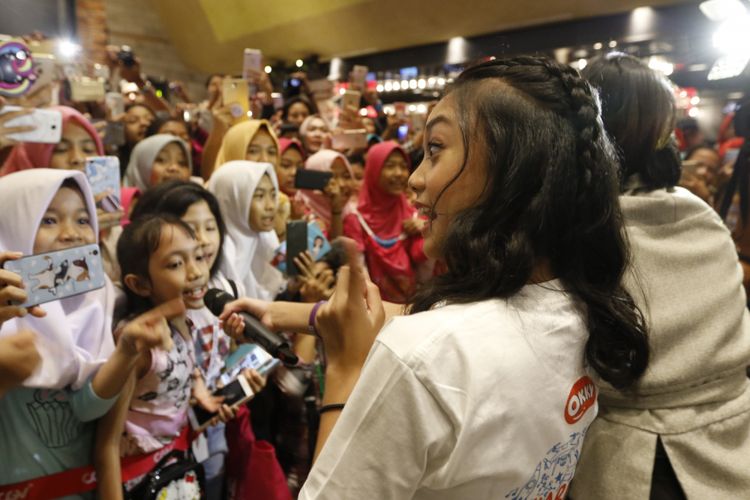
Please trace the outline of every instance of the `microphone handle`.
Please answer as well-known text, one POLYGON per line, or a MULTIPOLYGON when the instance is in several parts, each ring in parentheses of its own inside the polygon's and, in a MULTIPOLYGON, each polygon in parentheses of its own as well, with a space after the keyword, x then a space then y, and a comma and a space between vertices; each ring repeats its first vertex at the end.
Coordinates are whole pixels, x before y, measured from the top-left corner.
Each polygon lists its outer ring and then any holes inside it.
POLYGON ((289 344, 277 335, 269 331, 263 324, 250 314, 244 313, 240 313, 246 325, 244 335, 247 340, 258 344, 270 354, 288 365, 296 365, 298 362, 298 358, 291 349, 289 344))

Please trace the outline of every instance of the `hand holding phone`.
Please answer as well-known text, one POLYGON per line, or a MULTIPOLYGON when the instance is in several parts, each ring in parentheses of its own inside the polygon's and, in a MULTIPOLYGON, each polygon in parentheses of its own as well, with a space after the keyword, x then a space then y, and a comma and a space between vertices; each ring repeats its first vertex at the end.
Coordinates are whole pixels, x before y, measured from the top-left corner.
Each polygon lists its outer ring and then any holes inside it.
MULTIPOLYGON (((240 375, 228 384, 211 393, 212 397, 220 400, 222 405, 226 405, 232 408, 236 408, 250 400, 255 395, 244 375, 240 375)), ((204 408, 200 403, 191 407, 188 412, 189 420, 193 429, 197 432, 201 432, 211 425, 213 421, 219 414, 220 408, 213 405, 208 405, 210 409, 204 408)))
POLYGON ((344 130, 339 133, 337 133, 332 136, 332 148, 336 150, 343 151, 354 149, 367 149, 367 133, 365 129, 354 129, 352 130, 344 130))
POLYGON ((344 94, 342 98, 342 109, 345 110, 352 109, 358 111, 360 107, 361 92, 354 90, 347 90, 344 94))
POLYGON ((105 282, 104 273, 98 244, 91 244, 57 251, 23 257, 13 260, 6 260, 3 264, 3 268, 20 276, 26 297, 17 296, 10 302, 24 308, 81 294, 104 287, 105 282))
POLYGON ((328 172, 305 169, 298 169, 295 175, 295 188, 300 189, 316 190, 323 191, 330 181, 333 176, 332 172, 328 172))
POLYGON ((298 256, 308 248, 308 226, 306 221, 303 220, 299 221, 291 221, 287 223, 287 238, 286 243, 287 247, 286 264, 287 276, 292 277, 300 275, 300 270, 294 261, 298 256))
MULTIPOLYGON (((13 318, 24 316, 27 312, 36 317, 42 317, 47 314, 39 307, 33 307, 27 310, 13 303, 26 303, 28 296, 22 278, 18 273, 0 268, 0 327, 6 321, 13 318)), ((0 252, 0 267, 10 260, 16 260, 22 257, 21 252, 0 252)))
POLYGON ((59 111, 43 109, 34 109, 28 110, 15 106, 3 106, 0 110, 0 120, 2 120, 2 116, 8 113, 15 112, 12 119, 9 119, 4 123, 6 131, 10 128, 21 127, 25 127, 22 129, 17 129, 12 132, 7 134, 6 138, 14 141, 40 143, 56 144, 60 142, 62 131, 62 115, 59 111))
POLYGON ((238 121, 247 116, 249 109, 249 85, 247 80, 239 79, 225 78, 222 83, 222 97, 224 106, 228 106, 231 114, 234 120, 238 121))
POLYGON ((96 198, 105 193, 105 197, 98 204, 100 208, 106 212, 116 212, 122 209, 120 189, 120 166, 118 157, 114 156, 102 156, 100 157, 88 157, 86 160, 85 173, 90 185, 92 189, 92 193, 96 198))

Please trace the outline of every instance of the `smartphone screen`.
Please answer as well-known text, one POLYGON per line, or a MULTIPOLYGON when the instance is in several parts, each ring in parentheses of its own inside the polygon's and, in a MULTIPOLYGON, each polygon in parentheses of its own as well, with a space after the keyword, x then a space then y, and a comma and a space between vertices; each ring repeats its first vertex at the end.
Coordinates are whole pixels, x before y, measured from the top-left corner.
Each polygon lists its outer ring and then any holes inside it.
POLYGON ((294 262, 294 258, 303 252, 308 249, 308 229, 306 221, 292 221, 287 224, 287 253, 286 257, 287 261, 287 276, 295 276, 299 275, 299 270, 294 262))

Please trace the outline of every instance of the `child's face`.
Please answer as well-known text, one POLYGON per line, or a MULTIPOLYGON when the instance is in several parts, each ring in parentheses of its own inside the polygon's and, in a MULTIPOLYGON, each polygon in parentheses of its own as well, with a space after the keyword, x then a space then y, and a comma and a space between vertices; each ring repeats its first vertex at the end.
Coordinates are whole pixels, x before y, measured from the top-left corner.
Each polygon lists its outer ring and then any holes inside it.
POLYGON ((268 231, 274 229, 274 219, 276 211, 276 190, 267 173, 262 178, 254 192, 248 217, 250 228, 257 232, 268 231))
POLYGON ((91 218, 89 214, 82 194, 77 189, 62 187, 58 191, 45 212, 41 220, 34 243, 33 253, 37 254, 46 252, 55 251, 88 244, 96 243, 96 236, 93 229, 91 218))
POLYGON ((393 151, 386 159, 382 168, 378 184, 383 191, 392 195, 399 195, 405 192, 409 176, 408 165, 403 155, 397 151, 393 151))
POLYGON ((167 180, 179 180, 186 181, 190 179, 190 166, 184 150, 179 144, 173 142, 168 144, 161 149, 153 163, 150 183, 151 187, 155 186, 167 180))
POLYGON ((180 297, 184 300, 186 307, 190 309, 198 309, 204 306, 203 299, 207 291, 207 284, 209 275, 208 268, 202 254, 200 244, 181 228, 170 225, 163 227, 158 248, 149 258, 149 276, 150 280, 148 295, 153 305, 157 306, 172 299, 180 297))
POLYGON ((304 161, 300 152, 296 147, 290 147, 282 154, 280 166, 276 170, 279 185, 281 190, 290 196, 295 194, 297 190, 294 185, 296 173, 300 169, 304 168, 304 161))
POLYGON ((268 131, 261 127, 257 132, 247 147, 245 159, 251 161, 269 163, 276 167, 278 160, 278 146, 268 131))
POLYGON ((197 241, 200 244, 204 259, 208 268, 211 269, 218 256, 218 252, 221 244, 221 235, 219 231, 218 224, 206 201, 202 200, 191 205, 181 219, 188 224, 195 232, 197 241))
POLYGON ((333 174, 333 178, 339 185, 343 194, 347 197, 351 196, 353 192, 353 188, 352 177, 343 160, 340 157, 335 159, 331 167, 331 171, 333 174))
POLYGON ((87 156, 93 156, 97 155, 97 149, 95 141, 83 127, 71 121, 64 125, 61 141, 55 145, 49 163, 49 168, 84 171, 85 161, 87 156))

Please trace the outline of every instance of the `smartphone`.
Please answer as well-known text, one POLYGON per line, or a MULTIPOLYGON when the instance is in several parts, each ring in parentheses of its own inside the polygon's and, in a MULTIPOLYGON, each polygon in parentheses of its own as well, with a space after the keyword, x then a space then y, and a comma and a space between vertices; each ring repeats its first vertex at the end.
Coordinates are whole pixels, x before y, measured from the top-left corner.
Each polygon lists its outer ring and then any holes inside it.
MULTIPOLYGON (((26 126, 34 126, 36 130, 20 133, 8 134, 9 138, 22 142, 56 144, 60 142, 62 131, 62 115, 59 111, 43 109, 34 109, 31 113, 6 122, 5 127, 26 126)), ((14 106, 5 106, 0 109, 0 115, 8 112, 21 110, 22 108, 14 106)))
POLYGON ((105 283, 104 272, 99 248, 97 244, 92 244, 63 250, 28 256, 15 260, 7 260, 2 267, 21 276, 28 299, 22 304, 17 304, 23 307, 28 307, 41 304, 92 291, 103 287, 105 283))
POLYGON ((94 102, 103 100, 105 97, 105 92, 104 81, 99 79, 94 79, 86 77, 82 77, 79 79, 74 79, 70 80, 71 90, 71 100, 79 102, 94 102))
POLYGON ((408 135, 409 129, 408 125, 400 125, 398 128, 398 138, 399 142, 404 142, 406 139, 408 135))
POLYGON ((365 129, 357 129, 355 130, 345 130, 332 136, 332 148, 338 150, 361 149, 367 149, 367 133, 365 129))
POLYGON ((105 134, 103 140, 104 146, 109 146, 120 147, 126 143, 125 126, 123 122, 110 122, 112 121, 106 123, 105 130, 105 134))
POLYGON ((36 78, 34 71, 33 58, 30 50, 27 45, 22 42, 14 39, 0 41, 0 95, 13 98, 18 97, 28 92, 36 78))
MULTIPOLYGON (((236 407, 242 405, 252 398, 254 394, 250 386, 245 377, 241 375, 228 384, 212 393, 215 396, 222 396, 225 398, 222 404, 225 404, 231 407, 236 407)), ((209 426, 211 419, 215 417, 218 413, 213 413, 206 410, 198 405, 196 405, 189 408, 188 415, 193 430, 197 432, 202 432, 205 428, 209 426)))
POLYGON ((294 262, 296 257, 308 249, 308 226, 306 221, 301 220, 299 221, 291 221, 287 223, 286 247, 287 245, 286 263, 287 275, 291 277, 299 275, 299 270, 294 262))
POLYGON ((237 120, 246 116, 249 110, 249 85, 247 81, 243 79, 225 78, 222 84, 222 95, 224 106, 230 106, 230 111, 233 117, 237 120))
POLYGON ((265 376, 276 368, 280 363, 278 359, 274 358, 266 351, 261 347, 256 344, 240 344, 235 352, 230 355, 226 361, 225 373, 220 376, 219 380, 223 385, 227 385, 233 380, 237 378, 244 369, 255 369, 260 375, 265 376))
POLYGON ((314 261, 318 261, 330 251, 331 247, 330 243, 325 236, 322 230, 317 222, 314 221, 309 223, 307 232, 308 236, 307 241, 307 248, 311 255, 314 261))
POLYGON ((116 117, 125 113, 125 106, 124 97, 121 93, 117 92, 107 92, 105 95, 105 106, 109 112, 109 116, 112 118, 116 117))
POLYGON ((244 48, 243 63, 242 78, 246 80, 250 80, 254 74, 260 73, 262 70, 262 52, 258 49, 244 48))
POLYGON ((86 158, 85 173, 91 187, 94 197, 105 192, 109 192, 108 196, 99 202, 100 208, 107 212, 114 212, 121 209, 120 176, 120 165, 118 157, 114 156, 102 156, 98 157, 90 157, 86 158))
POLYGON ((318 190, 323 191, 333 176, 333 172, 327 172, 304 169, 298 169, 295 176, 295 188, 300 189, 318 190))
POLYGON ((355 65, 352 70, 351 75, 351 83, 357 87, 357 88, 364 89, 366 85, 366 80, 367 74, 369 70, 367 66, 359 65, 355 65))
POLYGON ((342 97, 342 109, 354 108, 355 110, 359 110, 361 97, 361 92, 354 90, 346 90, 342 97))

